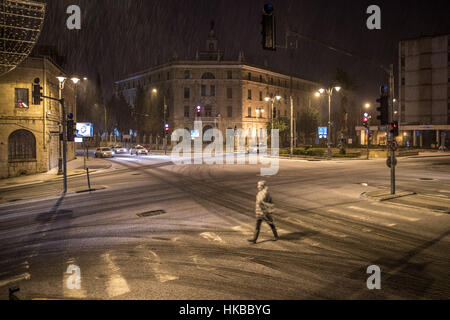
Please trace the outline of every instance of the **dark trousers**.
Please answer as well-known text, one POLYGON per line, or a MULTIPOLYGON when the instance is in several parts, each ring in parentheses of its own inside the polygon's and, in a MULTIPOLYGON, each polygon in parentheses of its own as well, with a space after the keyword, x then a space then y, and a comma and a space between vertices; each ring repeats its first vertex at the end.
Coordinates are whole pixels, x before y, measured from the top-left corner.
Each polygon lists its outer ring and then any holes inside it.
POLYGON ((256 242, 259 236, 261 225, 264 220, 271 228, 275 238, 278 238, 278 234, 272 217, 270 214, 264 214, 264 215, 258 218, 257 219, 256 223, 256 227, 253 240, 256 242))

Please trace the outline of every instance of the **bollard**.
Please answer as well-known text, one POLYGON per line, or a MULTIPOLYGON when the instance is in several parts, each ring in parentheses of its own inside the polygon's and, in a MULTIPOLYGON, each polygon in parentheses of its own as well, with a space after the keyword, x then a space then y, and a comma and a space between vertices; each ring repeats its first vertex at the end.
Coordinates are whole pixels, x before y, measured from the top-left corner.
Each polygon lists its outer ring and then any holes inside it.
POLYGON ((90 191, 91 189, 90 181, 89 172, 89 168, 86 168, 87 175, 88 187, 90 191))

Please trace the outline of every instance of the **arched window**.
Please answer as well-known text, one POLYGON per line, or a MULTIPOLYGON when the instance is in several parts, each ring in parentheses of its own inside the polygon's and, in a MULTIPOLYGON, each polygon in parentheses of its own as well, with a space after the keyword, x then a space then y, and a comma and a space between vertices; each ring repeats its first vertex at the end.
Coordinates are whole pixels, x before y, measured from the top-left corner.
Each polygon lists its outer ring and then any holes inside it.
POLYGON ((36 160, 36 140, 34 135, 29 131, 22 129, 12 132, 8 139, 8 157, 9 161, 20 160, 36 160))
POLYGON ((202 76, 202 79, 215 79, 215 77, 212 73, 208 72, 206 74, 205 72, 202 76))

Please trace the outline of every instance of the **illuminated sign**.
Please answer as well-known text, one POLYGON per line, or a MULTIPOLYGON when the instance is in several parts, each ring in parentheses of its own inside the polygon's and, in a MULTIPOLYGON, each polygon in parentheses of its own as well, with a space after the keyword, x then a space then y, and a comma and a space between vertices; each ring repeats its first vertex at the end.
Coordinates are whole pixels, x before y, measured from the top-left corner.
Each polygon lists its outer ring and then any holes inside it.
POLYGON ((93 125, 90 123, 77 123, 76 126, 76 135, 78 138, 89 137, 93 137, 93 125))
POLYGON ((329 128, 325 127, 319 127, 318 129, 319 139, 326 139, 327 137, 327 129, 329 128))

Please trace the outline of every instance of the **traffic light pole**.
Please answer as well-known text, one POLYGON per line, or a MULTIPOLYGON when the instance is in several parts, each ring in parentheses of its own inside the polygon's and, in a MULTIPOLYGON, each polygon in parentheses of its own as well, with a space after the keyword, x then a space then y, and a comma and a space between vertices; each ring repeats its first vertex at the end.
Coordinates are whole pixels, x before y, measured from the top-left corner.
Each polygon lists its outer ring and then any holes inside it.
MULTIPOLYGON (((63 193, 67 193, 67 127, 66 116, 65 103, 64 98, 59 99, 42 95, 41 97, 43 98, 52 100, 57 101, 61 104, 61 112, 62 116, 61 118, 62 122, 63 138, 62 155, 63 181, 63 193)), ((59 141, 59 144, 61 144, 61 141, 59 141)))

